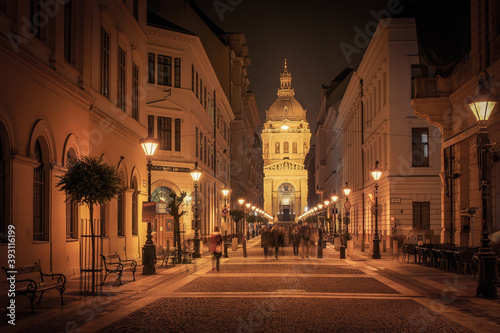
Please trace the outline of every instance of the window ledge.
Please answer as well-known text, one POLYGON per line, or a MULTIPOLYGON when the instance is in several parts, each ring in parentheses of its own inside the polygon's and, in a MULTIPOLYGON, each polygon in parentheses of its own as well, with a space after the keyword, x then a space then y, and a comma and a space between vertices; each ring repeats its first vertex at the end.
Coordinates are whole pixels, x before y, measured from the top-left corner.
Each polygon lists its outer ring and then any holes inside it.
POLYGON ((78 239, 68 238, 67 237, 66 242, 77 242, 80 240, 78 239))

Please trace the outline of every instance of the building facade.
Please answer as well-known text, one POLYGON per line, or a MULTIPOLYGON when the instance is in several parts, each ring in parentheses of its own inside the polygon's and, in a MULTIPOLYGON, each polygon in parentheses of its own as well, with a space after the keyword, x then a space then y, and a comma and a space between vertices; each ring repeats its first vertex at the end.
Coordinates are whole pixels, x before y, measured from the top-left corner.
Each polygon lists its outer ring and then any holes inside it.
MULTIPOLYGON (((231 170, 230 129, 234 116, 228 94, 215 68, 206 46, 198 35, 187 29, 148 12, 145 1, 93 1, 73 0, 49 8, 36 2, 1 1, 0 6, 0 68, 3 78, 0 84, 0 243, 1 266, 6 265, 8 247, 6 233, 9 225, 16 227, 16 265, 25 265, 39 262, 44 271, 73 275, 80 272, 84 251, 82 238, 88 231, 89 208, 65 203, 66 196, 56 185, 68 166, 68 159, 85 155, 100 156, 107 163, 116 167, 121 177, 122 192, 105 205, 94 207, 94 217, 101 225, 102 253, 118 253, 123 258, 140 260, 146 237, 147 224, 142 222, 142 202, 148 200, 148 184, 147 159, 139 141, 149 136, 156 137, 161 143, 153 158, 152 183, 152 200, 166 201, 170 192, 189 194, 180 209, 189 212, 182 217, 181 229, 184 241, 193 238, 194 185, 189 172, 197 164, 203 172, 198 188, 199 227, 203 236, 209 234, 215 225, 223 227, 220 209, 223 204, 221 189, 230 184, 231 170)), ((166 232, 172 227, 161 215, 153 225, 153 239, 156 245, 167 246, 170 239, 166 232)), ((229 57, 230 48, 217 39, 221 57, 229 57)))
POLYGON ((415 79, 415 95, 412 101, 415 114, 438 128, 443 138, 439 143, 441 187, 441 242, 452 243, 462 246, 480 246, 482 220, 486 220, 488 233, 500 232, 500 167, 498 149, 500 138, 500 112, 497 105, 493 111, 487 124, 487 131, 491 145, 483 167, 478 163, 480 154, 477 144, 477 136, 479 125, 468 104, 475 98, 492 97, 498 99, 498 83, 500 79, 500 57, 497 51, 500 46, 500 4, 494 1, 463 2, 456 9, 456 16, 446 24, 454 25, 453 31, 460 29, 460 34, 448 35, 438 19, 430 20, 431 14, 442 15, 438 8, 425 9, 417 7, 416 21, 421 51, 422 70, 415 79), (480 188, 481 183, 480 174, 484 170, 483 180, 486 185, 486 198, 487 213, 484 214, 480 188), (447 49, 442 47, 446 40, 454 45, 447 49), (433 25, 425 24, 418 22, 433 22, 433 25))
POLYGON ((344 216, 346 198, 342 190, 347 185, 351 190, 348 200, 350 204, 350 217, 349 232, 356 240, 370 244, 375 230, 375 218, 371 211, 375 197, 374 181, 370 173, 378 161, 383 172, 379 181, 378 202, 382 210, 377 222, 381 238, 388 248, 391 238, 401 241, 408 239, 439 242, 441 234, 440 211, 441 204, 439 175, 440 171, 439 150, 440 134, 437 128, 422 121, 413 114, 411 103, 412 74, 419 63, 414 19, 393 18, 381 21, 358 67, 353 71, 347 70, 342 73, 326 88, 318 123, 316 142, 316 190, 322 200, 330 198, 334 192, 341 198, 336 206, 344 216))
POLYGON ((285 66, 280 78, 280 86, 277 99, 266 112, 266 121, 261 135, 263 146, 264 174, 264 210, 273 216, 276 222, 295 222, 307 206, 308 180, 308 173, 304 166, 304 160, 309 150, 311 133, 306 118, 306 111, 294 97, 294 90, 291 84, 292 77, 287 68, 286 59, 285 66))
POLYGON ((135 1, 83 1, 73 0, 48 8, 35 1, 2 1, 0 9, 0 69, 3 78, 0 84, 0 185, 1 265, 5 266, 7 258, 7 247, 5 235, 7 225, 14 225, 16 233, 16 266, 39 262, 43 271, 56 272, 72 275, 80 271, 82 248, 81 236, 87 232, 89 215, 87 207, 65 203, 66 196, 56 185, 61 175, 67 170, 69 158, 85 155, 101 156, 106 163, 116 166, 122 180, 122 190, 117 198, 100 207, 94 207, 94 218, 101 222, 102 253, 118 252, 122 258, 135 259, 141 257, 141 248, 145 241, 146 225, 140 221, 142 202, 147 200, 147 185, 146 157, 139 143, 147 135, 146 120, 146 94, 140 79, 146 76, 146 3, 135 1))
MULTIPOLYGON (((230 140, 228 128, 234 117, 233 112, 199 37, 182 27, 149 12, 147 32, 148 40, 147 114, 148 120, 148 134, 158 139, 160 143, 153 159, 152 186, 152 196, 154 201, 169 200, 169 193, 187 192, 183 210, 188 212, 181 217, 180 226, 184 239, 188 240, 192 239, 196 228, 200 228, 200 236, 204 238, 209 235, 215 226, 222 227, 218 209, 222 205, 221 191, 230 181, 230 140), (189 172, 196 166, 203 172, 198 184, 198 225, 194 224, 195 194, 194 183, 189 172)), ((164 246, 171 245, 173 240, 173 233, 168 221, 160 216, 157 226, 155 236, 157 243, 164 246)))
POLYGON ((221 211, 226 201, 230 208, 239 208, 238 199, 242 198, 258 207, 262 207, 263 199, 263 188, 262 159, 260 138, 257 134, 261 124, 254 94, 248 90, 249 82, 247 72, 251 63, 245 35, 240 33, 228 33, 224 31, 199 9, 195 1, 173 0, 150 7, 157 15, 196 34, 200 38, 224 94, 228 100, 233 114, 230 122, 221 122, 219 130, 229 137, 230 148, 221 148, 220 153, 223 158, 230 158, 230 179, 223 184, 231 190, 226 199, 221 192, 222 188, 218 186, 213 193, 216 197, 218 204, 214 217, 217 221, 222 221, 224 231, 232 234, 235 230, 235 224, 230 222, 230 218, 222 216, 221 211))

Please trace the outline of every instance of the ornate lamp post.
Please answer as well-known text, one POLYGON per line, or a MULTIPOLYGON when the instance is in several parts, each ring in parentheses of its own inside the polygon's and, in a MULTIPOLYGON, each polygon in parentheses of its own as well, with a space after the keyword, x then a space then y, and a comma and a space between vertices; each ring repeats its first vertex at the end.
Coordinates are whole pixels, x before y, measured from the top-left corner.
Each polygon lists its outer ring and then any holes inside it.
POLYGON ((348 185, 347 181, 344 188, 343 189, 344 194, 346 197, 346 203, 344 204, 345 214, 345 218, 343 218, 341 223, 340 222, 341 230, 341 237, 340 258, 345 260, 346 256, 347 239, 348 235, 348 229, 350 204, 348 200, 348 195, 350 194, 351 190, 348 186, 348 185), (344 227, 342 224, 342 222, 346 225, 344 227))
POLYGON ((330 200, 326 199, 323 201, 326 211, 326 218, 324 228, 324 232, 328 231, 329 230, 331 234, 330 223, 330 215, 329 208, 330 200), (327 226, 327 222, 328 224, 328 229, 327 226))
POLYGON ((337 202, 339 198, 334 191, 334 193, 331 197, 331 199, 333 203, 333 218, 334 230, 334 234, 338 233, 337 232, 336 212, 336 202, 337 202))
POLYGON ((480 186, 482 201, 482 232, 481 246, 477 255, 479 259, 479 272, 478 283, 476 291, 476 296, 493 297, 497 297, 497 288, 496 284, 497 274, 497 260, 495 254, 491 249, 489 245, 490 241, 488 237, 488 217, 487 213, 488 203, 487 204, 488 195, 487 191, 488 179, 489 148, 491 144, 489 138, 487 130, 487 122, 498 100, 492 98, 487 90, 487 81, 488 77, 480 79, 479 86, 480 84, 479 94, 476 98, 469 100, 469 106, 476 117, 479 127, 477 135, 478 163, 480 186))
POLYGON ((375 182, 375 204, 374 208, 375 222, 375 232, 373 242, 373 252, 372 259, 381 259, 380 248, 380 240, 378 228, 378 217, 379 213, 378 198, 378 181, 380 178, 383 170, 379 168, 379 162, 377 159, 375 168, 371 170, 371 174, 375 182))
POLYGON ((198 182, 201 176, 202 172, 202 171, 198 169, 198 162, 195 162, 195 168, 191 171, 191 175, 194 182, 195 192, 195 214, 194 219, 195 217, 195 234, 193 242, 194 248, 194 252, 193 257, 195 258, 199 258, 201 257, 200 248, 200 238, 199 234, 198 215, 198 182))
MULTIPOLYGON (((152 240, 152 236, 151 221, 148 221, 147 228, 146 241, 143 247, 143 275, 152 275, 156 273, 155 267, 154 263, 156 254, 155 251, 155 246, 152 240)), ((148 202, 151 202, 151 178, 152 158, 159 144, 159 141, 150 136, 140 141, 147 158, 148 182, 148 202)))

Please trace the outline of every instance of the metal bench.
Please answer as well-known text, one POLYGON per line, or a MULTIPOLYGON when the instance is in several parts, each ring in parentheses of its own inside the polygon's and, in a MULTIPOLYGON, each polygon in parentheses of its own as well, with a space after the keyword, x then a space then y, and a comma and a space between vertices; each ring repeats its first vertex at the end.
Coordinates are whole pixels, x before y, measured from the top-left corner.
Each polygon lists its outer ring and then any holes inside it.
POLYGON ((175 266, 176 260, 175 252, 169 251, 166 250, 166 248, 158 247, 156 249, 156 253, 155 266, 158 262, 162 261, 161 262, 160 268, 164 263, 166 268, 168 265, 168 261, 171 260, 172 266, 175 266))
POLYGON ((117 281, 119 281, 119 285, 123 284, 122 283, 121 278, 124 271, 128 271, 132 272, 133 276, 133 281, 135 281, 135 275, 137 264, 136 260, 122 260, 117 252, 113 254, 104 255, 100 254, 103 260, 106 273, 104 278, 102 284, 104 284, 109 273, 114 273, 118 275, 117 281))
MULTIPOLYGON (((64 305, 63 297, 63 293, 65 290, 66 277, 62 274, 44 274, 41 270, 41 266, 36 263, 33 265, 17 267, 12 271, 16 271, 15 275, 16 279, 15 281, 16 285, 15 296, 22 295, 26 296, 30 300, 32 313, 34 310, 33 302, 36 298, 37 293, 39 292, 40 296, 37 304, 40 304, 43 295, 47 290, 56 289, 60 292, 61 305, 64 305), (22 280, 18 278, 22 276, 22 280)), ((10 274, 8 269, 2 267, 8 277, 15 274, 10 274)))

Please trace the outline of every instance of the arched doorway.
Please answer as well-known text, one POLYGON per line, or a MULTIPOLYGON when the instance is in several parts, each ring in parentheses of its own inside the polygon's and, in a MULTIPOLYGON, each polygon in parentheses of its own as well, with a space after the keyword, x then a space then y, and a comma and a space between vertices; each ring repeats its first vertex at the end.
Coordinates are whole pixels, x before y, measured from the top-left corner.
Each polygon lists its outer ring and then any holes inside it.
MULTIPOLYGON (((174 239, 174 230, 175 228, 173 219, 170 215, 158 214, 157 218, 155 223, 153 223, 152 230, 153 240, 156 245, 162 247, 166 247, 169 252, 171 246, 176 246, 176 242, 174 239)), ((170 203, 172 200, 171 194, 176 192, 168 187, 164 186, 158 186, 152 193, 151 197, 151 201, 159 203, 170 203)))
POLYGON ((282 183, 278 188, 278 221, 295 221, 295 213, 294 209, 295 199, 295 190, 294 186, 289 183, 282 183))

